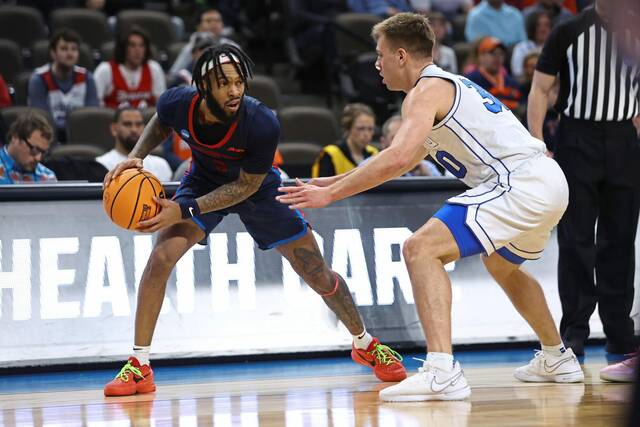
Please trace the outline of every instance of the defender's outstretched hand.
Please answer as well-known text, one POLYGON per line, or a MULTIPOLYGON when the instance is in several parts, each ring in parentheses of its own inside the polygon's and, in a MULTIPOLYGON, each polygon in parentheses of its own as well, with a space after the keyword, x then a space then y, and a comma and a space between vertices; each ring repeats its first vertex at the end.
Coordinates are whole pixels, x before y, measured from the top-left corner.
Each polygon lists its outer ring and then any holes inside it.
POLYGON ((303 183, 300 179, 296 179, 296 186, 284 187, 280 187, 279 191, 286 194, 275 197, 276 199, 282 203, 290 205, 290 209, 313 208, 319 208, 327 206, 332 202, 330 193, 327 187, 320 187, 313 185, 303 183))
POLYGON ((182 220, 181 210, 179 204, 173 201, 158 197, 154 197, 154 201, 161 206, 161 211, 154 217, 138 223, 137 231, 147 233, 152 233, 161 229, 169 226, 182 220))

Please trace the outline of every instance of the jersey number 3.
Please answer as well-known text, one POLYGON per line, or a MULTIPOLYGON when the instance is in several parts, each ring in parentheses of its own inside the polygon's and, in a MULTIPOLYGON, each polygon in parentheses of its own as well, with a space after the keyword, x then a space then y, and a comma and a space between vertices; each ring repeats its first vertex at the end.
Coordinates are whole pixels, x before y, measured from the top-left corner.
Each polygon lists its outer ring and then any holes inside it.
POLYGON ((493 95, 477 84, 467 79, 464 78, 460 80, 469 88, 472 88, 476 90, 484 100, 483 104, 486 109, 492 113, 496 114, 502 112, 503 108, 508 111, 509 109, 498 99, 493 95))

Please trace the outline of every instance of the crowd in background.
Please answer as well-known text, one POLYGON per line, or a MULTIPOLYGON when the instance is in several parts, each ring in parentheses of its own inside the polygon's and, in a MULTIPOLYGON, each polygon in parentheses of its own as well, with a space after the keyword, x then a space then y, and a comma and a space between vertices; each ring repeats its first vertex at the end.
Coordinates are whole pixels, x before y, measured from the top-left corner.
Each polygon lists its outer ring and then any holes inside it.
MULTIPOLYGON (((274 160, 286 172, 288 166, 312 176, 327 176, 354 168, 389 145, 398 122, 399 95, 385 90, 374 67, 375 51, 367 30, 375 22, 399 12, 413 11, 430 16, 437 42, 434 51, 434 62, 446 71, 462 74, 494 95, 525 123, 527 99, 540 50, 553 28, 591 3, 577 0, 484 0, 477 3, 470 0, 281 0, 268 3, 232 0, 186 2, 116 1, 95 0, 50 2, 33 0, 6 2, 0 8, 15 5, 34 8, 50 31, 45 42, 24 46, 17 40, 8 39, 7 44, 17 44, 24 67, 21 74, 0 75, 0 133, 5 139, 0 173, 3 183, 49 181, 54 178, 97 180, 112 163, 104 159, 127 156, 161 93, 168 87, 191 84, 191 66, 203 50, 218 43, 231 43, 242 47, 255 59, 257 73, 271 80, 277 92, 289 94, 289 107, 312 103, 331 112, 335 117, 337 141, 315 141, 314 126, 298 140, 311 145, 304 157, 288 146, 287 132, 283 132, 282 150, 274 160), (83 8, 104 16, 108 31, 106 42, 98 46, 87 46, 88 40, 73 26, 59 27, 60 7, 83 8), (42 145, 33 142, 32 133, 23 133, 43 126, 15 121, 22 109, 10 115, 11 107, 26 105, 42 110, 52 129, 50 139, 45 128, 42 145), (137 8, 165 16, 171 41, 141 21, 125 26, 126 11, 137 8), (111 140, 111 147, 64 151, 64 146, 91 145, 93 141, 78 140, 77 122, 91 127, 96 139, 111 140), (34 156, 27 163, 10 155, 19 149, 34 156), (100 109, 102 116, 110 114, 109 122, 90 122, 100 109), (345 39, 356 46, 346 52, 345 39), (34 159, 41 169, 30 166, 34 159), (95 112, 81 116, 80 110, 95 112), (68 174, 71 163, 76 174, 68 174)), ((173 135, 153 153, 157 156, 146 165, 163 180, 178 179, 191 154, 178 135, 173 135)), ((408 173, 412 176, 439 176, 445 172, 427 159, 423 165, 408 173)), ((557 115, 550 109, 545 125, 545 142, 552 141, 557 115)), ((277 105, 269 105, 277 115, 282 113, 277 105)), ((26 120, 36 120, 30 112, 26 120)))

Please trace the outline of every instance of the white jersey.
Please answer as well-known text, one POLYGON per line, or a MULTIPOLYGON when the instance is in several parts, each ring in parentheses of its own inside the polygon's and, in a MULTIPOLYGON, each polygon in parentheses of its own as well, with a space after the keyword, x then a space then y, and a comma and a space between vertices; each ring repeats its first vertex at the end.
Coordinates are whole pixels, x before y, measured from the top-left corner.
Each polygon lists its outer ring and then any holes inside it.
POLYGON ((433 158, 446 169, 470 187, 476 187, 483 183, 492 182, 504 188, 510 186, 509 178, 512 171, 521 164, 544 153, 546 148, 543 142, 531 136, 511 111, 489 92, 462 76, 451 74, 434 65, 428 65, 419 78, 436 77, 451 81, 455 87, 455 99, 452 108, 443 120, 436 124, 424 144, 433 158))

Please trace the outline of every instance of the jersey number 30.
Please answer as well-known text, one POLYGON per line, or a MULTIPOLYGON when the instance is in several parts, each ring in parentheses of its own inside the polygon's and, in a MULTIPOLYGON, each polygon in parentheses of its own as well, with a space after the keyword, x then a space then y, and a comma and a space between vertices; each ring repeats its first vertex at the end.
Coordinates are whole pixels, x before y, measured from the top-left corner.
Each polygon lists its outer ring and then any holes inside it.
POLYGON ((472 88, 476 90, 486 102, 483 103, 486 109, 492 113, 496 114, 501 112, 504 107, 505 110, 509 110, 502 102, 493 95, 477 84, 467 79, 464 78, 460 80, 469 88, 472 88))

